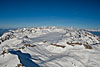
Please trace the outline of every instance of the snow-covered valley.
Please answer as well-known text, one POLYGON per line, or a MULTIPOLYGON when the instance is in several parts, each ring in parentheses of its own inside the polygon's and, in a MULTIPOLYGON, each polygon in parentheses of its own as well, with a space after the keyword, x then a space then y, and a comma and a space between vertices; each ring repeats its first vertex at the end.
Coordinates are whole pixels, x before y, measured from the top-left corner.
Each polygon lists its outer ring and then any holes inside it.
POLYGON ((85 30, 78 29, 72 28, 67 28, 51 26, 49 27, 42 27, 26 28, 14 30, 10 30, 9 32, 3 34, 0 38, 0 67, 100 67, 100 37, 93 34, 85 30))

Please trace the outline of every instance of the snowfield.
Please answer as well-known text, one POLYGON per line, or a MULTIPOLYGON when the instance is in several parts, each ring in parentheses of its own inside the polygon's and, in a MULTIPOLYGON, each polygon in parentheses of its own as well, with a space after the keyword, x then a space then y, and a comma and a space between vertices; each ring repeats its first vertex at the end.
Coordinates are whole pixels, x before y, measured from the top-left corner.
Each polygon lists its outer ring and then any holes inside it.
POLYGON ((93 34, 85 30, 72 28, 67 28, 51 26, 49 27, 42 27, 26 28, 14 30, 10 30, 9 32, 3 34, 0 38, 0 67, 100 67, 100 37, 93 34))

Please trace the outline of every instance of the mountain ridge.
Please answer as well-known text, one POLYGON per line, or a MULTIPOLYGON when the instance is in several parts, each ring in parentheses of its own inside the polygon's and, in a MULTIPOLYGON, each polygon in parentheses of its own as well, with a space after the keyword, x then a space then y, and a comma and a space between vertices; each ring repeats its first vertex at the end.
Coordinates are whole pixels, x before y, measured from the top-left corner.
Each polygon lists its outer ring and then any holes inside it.
POLYGON ((25 28, 13 30, 10 30, 10 31, 3 34, 0 38, 0 59, 3 61, 0 61, 0 65, 1 67, 5 67, 5 64, 8 67, 13 67, 18 66, 18 65, 27 67, 31 67, 30 65, 28 66, 27 66, 28 64, 29 63, 24 63, 28 61, 30 62, 29 64, 36 65, 42 67, 76 67, 92 67, 96 66, 98 67, 100 66, 99 61, 100 63, 99 55, 100 57, 100 37, 95 35, 91 33, 86 30, 73 28, 58 27, 54 26, 49 26, 51 27, 41 27, 25 28), (31 59, 30 60, 26 60, 26 58, 21 58, 24 57, 25 57, 26 55, 27 59, 31 59), (16 61, 16 63, 12 61, 16 61), (14 59, 12 60, 9 59, 14 59), (12 53, 13 52, 15 53, 12 53))

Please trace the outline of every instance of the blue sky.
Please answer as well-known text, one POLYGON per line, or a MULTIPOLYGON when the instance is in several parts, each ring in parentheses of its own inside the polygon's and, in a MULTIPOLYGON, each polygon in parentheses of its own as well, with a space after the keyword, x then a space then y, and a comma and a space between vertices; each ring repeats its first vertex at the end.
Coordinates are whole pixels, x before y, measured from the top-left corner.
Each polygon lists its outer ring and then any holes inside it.
POLYGON ((100 0, 0 0, 0 28, 11 28, 22 27, 26 27, 43 26, 55 26, 53 25, 57 26, 72 27, 83 28, 100 29, 100 0))

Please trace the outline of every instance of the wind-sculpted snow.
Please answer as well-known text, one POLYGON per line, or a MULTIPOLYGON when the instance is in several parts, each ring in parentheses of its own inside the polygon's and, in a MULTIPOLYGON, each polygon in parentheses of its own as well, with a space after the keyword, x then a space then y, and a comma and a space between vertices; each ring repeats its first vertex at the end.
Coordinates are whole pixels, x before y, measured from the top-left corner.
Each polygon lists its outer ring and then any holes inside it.
POLYGON ((84 30, 72 28, 63 28, 52 26, 48 27, 26 28, 9 31, 8 33, 2 34, 4 35, 0 37, 0 67, 16 67, 14 66, 20 67, 24 66, 25 67, 100 67, 100 37, 97 36, 91 33, 84 30))

